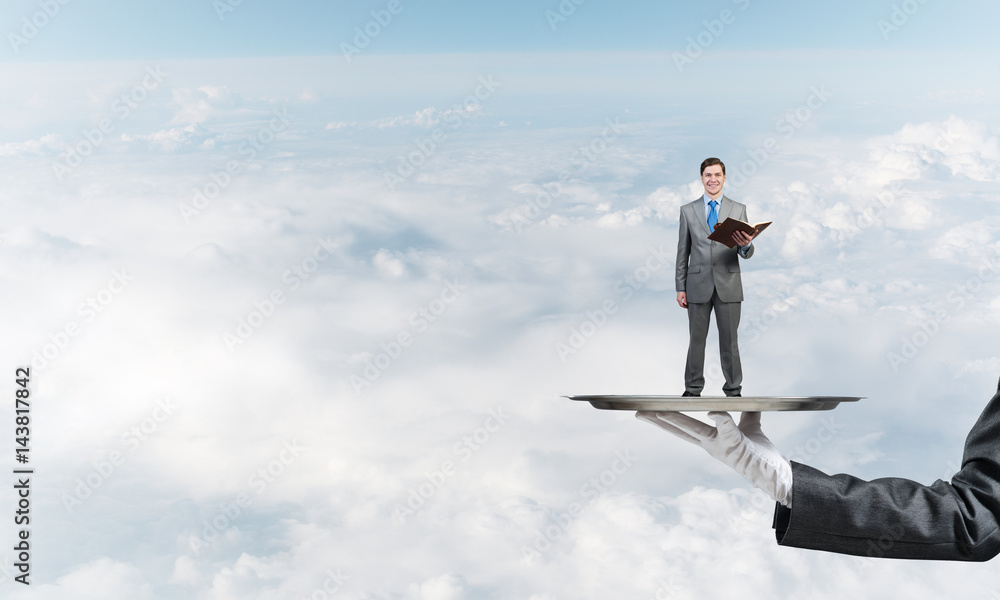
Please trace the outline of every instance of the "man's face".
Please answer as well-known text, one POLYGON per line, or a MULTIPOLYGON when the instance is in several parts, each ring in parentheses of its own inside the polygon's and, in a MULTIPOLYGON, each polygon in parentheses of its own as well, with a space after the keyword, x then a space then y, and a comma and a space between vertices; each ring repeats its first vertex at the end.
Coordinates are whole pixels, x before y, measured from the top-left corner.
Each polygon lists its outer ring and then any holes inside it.
POLYGON ((706 167, 703 172, 701 177, 704 187, 706 195, 713 199, 718 198, 721 193, 726 177, 723 173, 722 166, 717 164, 706 167))

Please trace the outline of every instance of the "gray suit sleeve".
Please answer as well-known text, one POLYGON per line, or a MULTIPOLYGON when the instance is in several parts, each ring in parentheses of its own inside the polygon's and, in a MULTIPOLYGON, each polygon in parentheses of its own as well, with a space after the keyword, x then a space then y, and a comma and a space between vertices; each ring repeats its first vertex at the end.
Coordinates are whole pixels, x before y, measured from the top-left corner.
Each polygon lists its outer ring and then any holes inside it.
MULTIPOLYGON (((742 248, 738 248, 738 254, 741 258, 748 259, 753 256, 754 252, 754 247, 752 241, 751 243, 744 252, 742 248)), ((745 206, 744 206, 740 215, 739 219, 745 222, 749 222, 745 206)))
POLYGON ((689 228, 683 205, 680 210, 678 239, 676 256, 675 279, 675 291, 680 292, 686 291, 687 287, 687 275, 691 244, 689 228))
POLYGON ((912 559, 987 561, 1000 552, 1000 402, 1000 386, 967 437, 961 470, 949 482, 939 480, 928 486, 907 479, 889 478, 866 481, 847 475, 828 475, 805 465, 793 463, 793 509, 776 505, 774 525, 779 545, 865 556, 912 559))

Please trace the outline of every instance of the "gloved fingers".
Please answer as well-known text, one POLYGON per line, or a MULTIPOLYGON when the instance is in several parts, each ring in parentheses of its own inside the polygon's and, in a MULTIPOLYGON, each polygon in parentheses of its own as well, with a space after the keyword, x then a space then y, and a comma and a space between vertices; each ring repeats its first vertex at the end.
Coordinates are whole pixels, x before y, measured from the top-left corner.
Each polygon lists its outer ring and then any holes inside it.
POLYGON ((745 411, 741 413, 740 426, 741 430, 745 425, 750 425, 754 424, 759 425, 761 421, 761 413, 758 411, 745 411))
POLYGON ((761 413, 757 411, 751 412, 743 412, 740 419, 739 428, 743 433, 749 435, 755 433, 761 433, 761 413))
POLYGON ((636 413, 636 417, 640 419, 648 422, 689 443, 700 444, 700 440, 677 428, 671 424, 660 420, 657 416, 657 412, 647 411, 640 411, 636 413))
POLYGON ((708 413, 709 418, 716 422, 716 428, 718 437, 730 444, 738 443, 744 437, 731 416, 728 412, 718 412, 714 411, 708 413))
POLYGON ((771 442, 762 431, 760 423, 760 412, 753 412, 751 413, 742 413, 740 424, 740 429, 748 439, 762 447, 769 448, 775 448, 771 442))
POLYGON ((700 444, 713 438, 715 434, 715 429, 709 425, 681 413, 675 412, 659 412, 641 411, 636 414, 638 418, 645 420, 683 439, 692 443, 700 444))
POLYGON ((663 420, 691 436, 702 442, 712 442, 717 436, 716 428, 711 425, 682 413, 670 411, 668 412, 656 412, 658 419, 663 420))

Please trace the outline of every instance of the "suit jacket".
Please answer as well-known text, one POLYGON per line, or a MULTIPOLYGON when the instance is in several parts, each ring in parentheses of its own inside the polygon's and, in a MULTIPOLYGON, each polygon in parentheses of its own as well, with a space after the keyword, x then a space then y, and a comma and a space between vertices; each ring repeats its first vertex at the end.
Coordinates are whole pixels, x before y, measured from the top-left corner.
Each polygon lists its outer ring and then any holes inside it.
POLYGON ((923 485, 906 479, 892 478, 864 481, 848 475, 828 475, 804 465, 793 463, 792 510, 777 504, 774 523, 778 544, 783 545, 863 556, 915 559, 986 561, 1000 553, 1000 388, 998 384, 998 389, 967 437, 961 469, 949 483, 939 480, 930 485, 923 485))
MULTIPOLYGON (((738 247, 729 248, 724 244, 707 239, 710 233, 704 209, 703 198, 684 205, 680 208, 680 222, 676 260, 675 290, 686 292, 688 303, 703 303, 711 300, 713 289, 718 290, 719 298, 725 302, 742 302, 743 296, 738 247)), ((746 206, 723 195, 718 210, 718 223, 730 216, 747 222, 746 206)), ((752 256, 754 249, 752 243, 745 258, 752 256)))

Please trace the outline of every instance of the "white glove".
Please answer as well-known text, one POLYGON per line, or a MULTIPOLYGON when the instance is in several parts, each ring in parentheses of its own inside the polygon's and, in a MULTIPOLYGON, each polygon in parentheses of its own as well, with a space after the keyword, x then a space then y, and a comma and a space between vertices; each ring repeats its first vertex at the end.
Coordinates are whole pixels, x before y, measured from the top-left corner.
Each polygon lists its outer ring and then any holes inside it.
POLYGON ((662 412, 638 411, 635 417, 649 422, 682 439, 700 446, 712 456, 730 467, 770 497, 788 508, 792 507, 792 468, 790 463, 773 445, 760 429, 760 412, 743 412, 738 428, 728 412, 709 412, 708 416, 716 422, 716 428, 679 412, 662 412))

